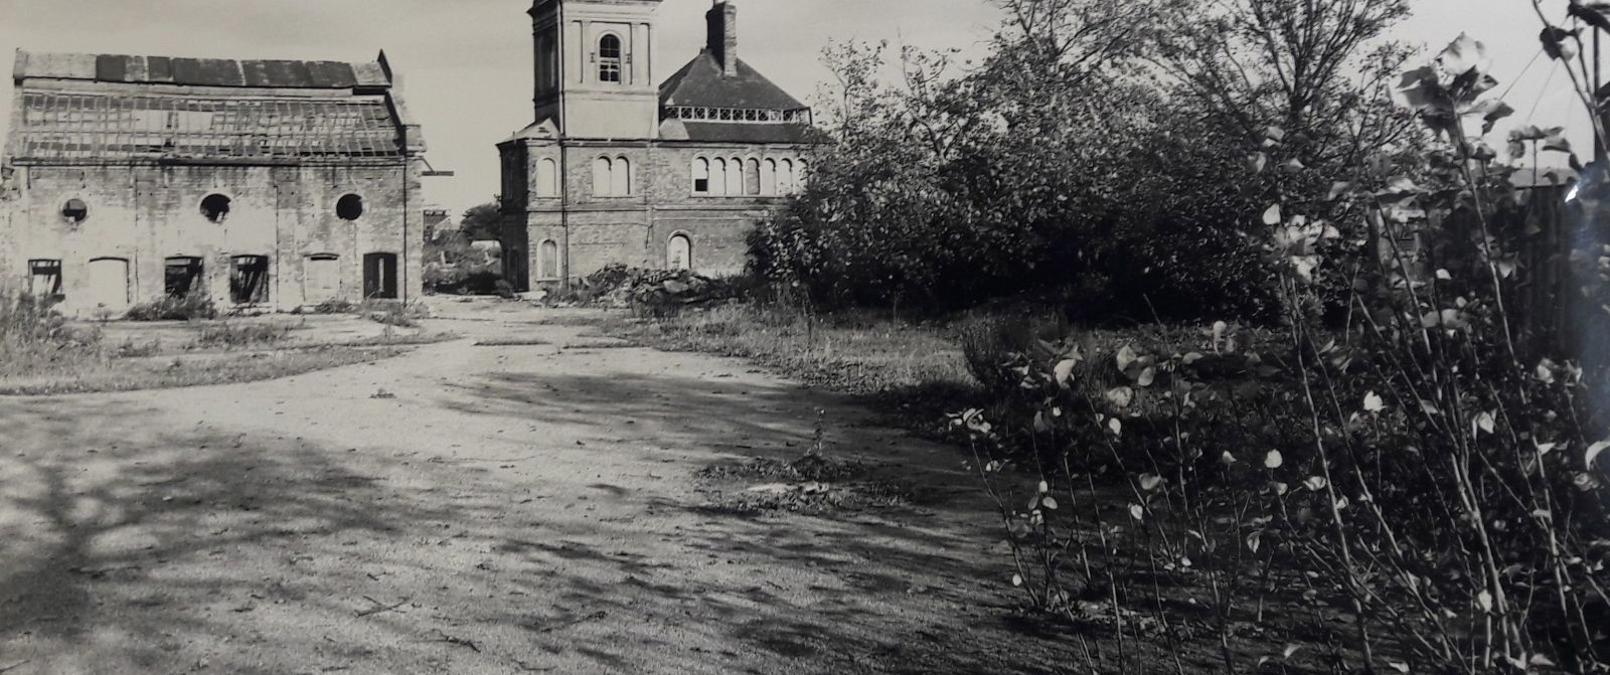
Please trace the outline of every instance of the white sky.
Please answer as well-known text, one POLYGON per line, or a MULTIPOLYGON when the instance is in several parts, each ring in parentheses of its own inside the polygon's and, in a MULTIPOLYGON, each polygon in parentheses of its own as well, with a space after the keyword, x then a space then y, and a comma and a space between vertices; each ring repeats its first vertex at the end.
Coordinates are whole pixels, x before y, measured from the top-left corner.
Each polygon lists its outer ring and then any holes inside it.
MULTIPOLYGON (((14 49, 230 58, 369 60, 383 48, 401 76, 409 108, 424 126, 432 165, 457 172, 457 178, 426 178, 428 198, 457 212, 491 199, 499 184, 495 143, 531 121, 531 33, 526 0, 147 0, 0 0, 0 68, 7 67, 14 49)), ((820 50, 831 40, 887 40, 929 48, 954 47, 975 51, 993 30, 996 14, 988 0, 739 0, 741 57, 797 96, 809 102, 828 74, 819 61, 820 50)), ((1401 39, 1428 46, 1431 54, 1463 30, 1487 43, 1495 61, 1495 75, 1508 86, 1537 52, 1538 24, 1529 0, 1413 0, 1417 15, 1397 33, 1401 39)), ((1532 124, 1571 126, 1580 151, 1587 155, 1591 138, 1561 72, 1543 87, 1553 65, 1541 57, 1507 98, 1524 121, 1536 103, 1532 124)), ((664 0, 660 10, 655 79, 663 79, 696 54, 703 41, 703 15, 711 0, 664 0)), ((12 89, 0 84, 0 133, 8 122, 12 89)))

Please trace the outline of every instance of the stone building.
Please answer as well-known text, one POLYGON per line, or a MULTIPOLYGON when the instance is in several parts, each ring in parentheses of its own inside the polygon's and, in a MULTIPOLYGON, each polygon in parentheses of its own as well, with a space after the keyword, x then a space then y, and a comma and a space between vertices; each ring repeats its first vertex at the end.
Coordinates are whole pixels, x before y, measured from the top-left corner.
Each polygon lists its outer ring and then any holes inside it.
POLYGON ((609 264, 692 269, 705 274, 734 274, 744 267, 746 233, 801 184, 807 167, 804 155, 814 137, 810 109, 740 59, 735 0, 716 0, 706 16, 708 41, 699 54, 663 82, 655 83, 653 56, 659 0, 536 0, 529 13, 535 22, 535 122, 500 144, 507 277, 521 290, 583 276, 609 264))
POLYGON ((133 303, 196 293, 209 295, 220 308, 252 307, 279 311, 330 300, 415 299, 421 294, 421 220, 420 168, 425 144, 393 86, 393 76, 384 54, 370 63, 257 61, 17 52, 14 73, 15 100, 3 163, 6 183, 0 195, 0 278, 39 294, 60 296, 65 312, 116 316, 133 303))

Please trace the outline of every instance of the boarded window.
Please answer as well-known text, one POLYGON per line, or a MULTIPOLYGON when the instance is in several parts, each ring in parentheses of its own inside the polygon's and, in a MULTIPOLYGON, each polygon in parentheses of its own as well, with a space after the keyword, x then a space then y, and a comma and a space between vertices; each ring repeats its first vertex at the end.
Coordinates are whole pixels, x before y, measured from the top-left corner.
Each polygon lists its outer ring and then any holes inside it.
POLYGON ((726 177, 727 182, 725 192, 725 194, 732 196, 740 196, 744 194, 744 164, 742 160, 738 158, 734 158, 728 161, 728 171, 726 177))
POLYGON ((692 270, 692 246, 690 238, 682 234, 676 234, 669 239, 667 249, 667 266, 674 270, 692 270))
POLYGON ((728 165, 725 159, 718 158, 713 161, 711 176, 711 187, 710 194, 717 195, 726 195, 728 165))
POLYGON ((98 258, 88 261, 86 274, 89 304, 114 310, 120 310, 128 306, 130 299, 129 287, 128 260, 119 258, 98 258))
POLYGON ((545 240, 539 246, 538 273, 539 279, 550 280, 561 278, 559 248, 556 242, 552 240, 545 240))
POLYGON ((232 257, 231 284, 231 301, 235 304, 259 304, 268 302, 269 284, 268 280, 269 260, 266 256, 244 255, 232 257))
POLYGON ((175 298, 182 298, 194 293, 200 293, 205 291, 203 280, 204 276, 204 268, 202 258, 177 256, 167 258, 165 262, 164 289, 167 296, 175 298))
POLYGON ((62 264, 60 260, 52 259, 33 259, 28 262, 30 273, 30 293, 36 297, 61 298, 63 294, 63 287, 62 264))
POLYGON ((761 165, 760 189, 762 195, 773 196, 777 194, 777 163, 775 159, 768 159, 761 165))
POLYGON ((559 181, 556 161, 550 158, 544 158, 539 161, 537 170, 538 196, 545 198, 559 197, 559 181))
POLYGON ((398 299, 397 256, 392 253, 369 253, 364 256, 364 298, 369 299, 398 299))
POLYGON ((334 300, 339 297, 340 285, 340 267, 339 256, 332 254, 316 254, 308 257, 304 265, 303 293, 305 303, 315 305, 334 300))
POLYGON ((761 191, 761 175, 760 164, 758 160, 754 158, 747 160, 744 173, 745 189, 745 194, 750 195, 759 195, 761 191))
POLYGON ((610 194, 617 196, 627 196, 631 194, 632 174, 630 161, 624 157, 617 157, 613 161, 611 169, 611 187, 610 194))

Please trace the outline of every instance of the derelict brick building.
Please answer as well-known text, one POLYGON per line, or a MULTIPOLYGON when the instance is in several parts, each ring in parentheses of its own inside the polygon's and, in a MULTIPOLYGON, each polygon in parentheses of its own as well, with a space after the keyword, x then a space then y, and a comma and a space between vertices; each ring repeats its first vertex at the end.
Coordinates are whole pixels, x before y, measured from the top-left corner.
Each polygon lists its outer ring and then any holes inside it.
POLYGON ((418 163, 425 148, 418 128, 405 111, 384 55, 372 63, 259 61, 18 52, 13 75, 15 93, 0 196, 0 276, 37 294, 60 296, 64 310, 81 315, 118 315, 132 303, 193 293, 208 294, 220 308, 251 307, 282 310, 334 300, 358 301, 367 297, 412 300, 421 295, 421 205, 418 163))
POLYGON ((654 81, 653 44, 658 38, 655 15, 661 0, 536 0, 529 13, 535 22, 535 122, 500 145, 506 276, 521 290, 583 276, 610 264, 689 269, 708 274, 735 274, 745 266, 745 235, 803 182, 806 151, 814 139, 810 109, 738 58, 737 10, 735 0, 715 0, 706 17, 708 42, 696 57, 662 83, 654 81))

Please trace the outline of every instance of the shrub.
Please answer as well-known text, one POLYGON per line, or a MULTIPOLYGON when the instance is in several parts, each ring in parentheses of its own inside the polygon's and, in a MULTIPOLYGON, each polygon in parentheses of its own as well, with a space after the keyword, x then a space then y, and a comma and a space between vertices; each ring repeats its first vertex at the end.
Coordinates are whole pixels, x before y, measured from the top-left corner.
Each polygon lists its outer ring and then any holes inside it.
POLYGON ((100 359, 102 355, 100 331, 73 329, 56 309, 54 300, 21 293, 14 295, 6 292, 0 299, 0 374, 15 375, 45 371, 56 367, 73 366, 82 361, 100 359))
POLYGON ((128 320, 141 322, 160 321, 185 321, 195 319, 212 319, 217 317, 218 313, 212 299, 202 292, 198 291, 181 297, 168 297, 132 306, 124 316, 128 320))

